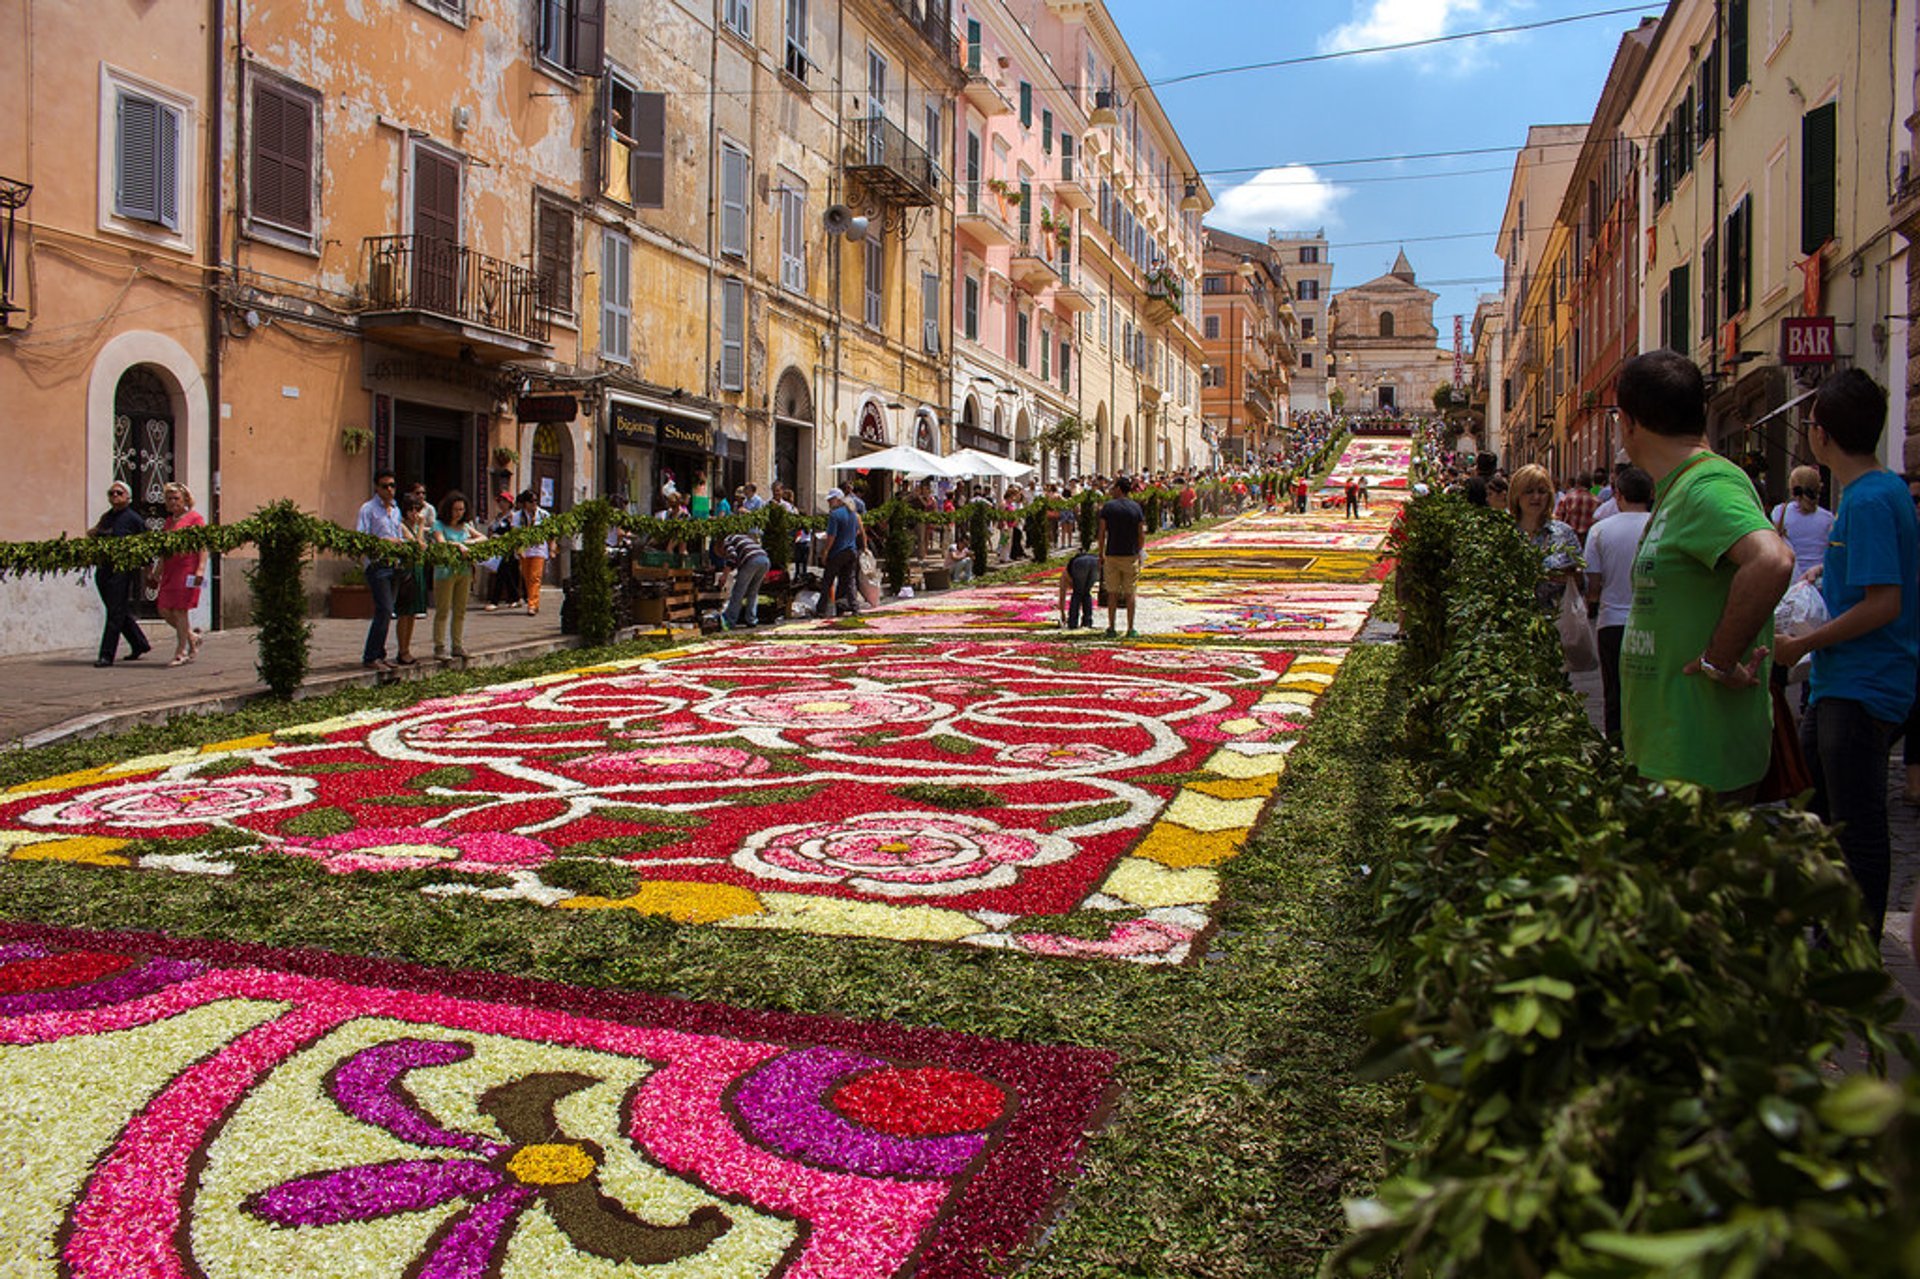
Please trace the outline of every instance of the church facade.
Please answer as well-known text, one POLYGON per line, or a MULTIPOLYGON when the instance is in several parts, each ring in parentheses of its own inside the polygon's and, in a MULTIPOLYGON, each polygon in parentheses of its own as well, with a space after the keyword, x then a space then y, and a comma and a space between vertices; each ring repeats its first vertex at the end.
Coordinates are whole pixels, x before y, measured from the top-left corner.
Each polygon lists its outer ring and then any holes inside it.
POLYGON ((1402 250, 1389 273, 1336 294, 1329 309, 1332 367, 1329 374, 1329 396, 1336 388, 1347 411, 1390 410, 1432 412, 1434 391, 1452 380, 1452 353, 1439 347, 1433 311, 1439 295, 1419 286, 1411 264, 1402 250))

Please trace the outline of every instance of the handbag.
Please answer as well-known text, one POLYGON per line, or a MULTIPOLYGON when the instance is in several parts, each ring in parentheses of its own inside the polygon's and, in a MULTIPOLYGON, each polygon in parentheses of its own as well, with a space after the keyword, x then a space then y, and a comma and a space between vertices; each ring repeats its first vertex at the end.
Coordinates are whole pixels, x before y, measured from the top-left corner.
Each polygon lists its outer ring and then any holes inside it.
POLYGON ((1577 591, 1570 585, 1562 594, 1560 609, 1556 618, 1556 624, 1567 669, 1573 672, 1589 672, 1598 668, 1599 662, 1596 638, 1577 591))
POLYGON ((1774 803, 1792 799, 1813 788, 1813 781, 1805 759, 1787 698, 1784 682, 1772 682, 1770 689, 1772 708, 1772 725, 1770 759, 1767 771, 1759 782, 1755 798, 1755 803, 1774 803))

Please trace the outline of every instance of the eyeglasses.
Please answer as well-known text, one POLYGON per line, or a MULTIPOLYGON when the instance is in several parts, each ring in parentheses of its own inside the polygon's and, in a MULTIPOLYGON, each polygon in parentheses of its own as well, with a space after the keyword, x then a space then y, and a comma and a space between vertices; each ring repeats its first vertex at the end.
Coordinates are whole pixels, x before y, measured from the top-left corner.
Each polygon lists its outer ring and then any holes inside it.
POLYGON ((380 482, 376 487, 383 489, 392 489, 396 487, 392 481, 380 482))
POLYGON ((1817 490, 1796 487, 1791 490, 1792 496, 1796 497, 1817 498, 1819 495, 1817 490))

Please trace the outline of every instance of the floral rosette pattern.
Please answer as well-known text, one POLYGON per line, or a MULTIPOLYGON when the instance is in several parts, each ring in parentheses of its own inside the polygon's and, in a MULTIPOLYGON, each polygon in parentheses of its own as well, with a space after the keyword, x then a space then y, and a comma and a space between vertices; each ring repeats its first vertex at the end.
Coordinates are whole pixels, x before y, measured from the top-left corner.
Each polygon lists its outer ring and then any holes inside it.
POLYGON ((855 1279, 905 1274, 958 1277, 991 1274, 1048 1209, 1108 1091, 1112 1062, 1105 1054, 722 1008, 294 952, 6 926, 0 929, 0 1078, 15 1113, 45 1115, 44 1124, 0 1124, 0 1161, 35 1174, 13 1185, 0 1213, 12 1273, 114 1279, 135 1275, 318 1278, 352 1273, 437 1279, 816 1276, 855 1279), (72 1087, 104 1051, 116 1068, 92 1087, 72 1087))

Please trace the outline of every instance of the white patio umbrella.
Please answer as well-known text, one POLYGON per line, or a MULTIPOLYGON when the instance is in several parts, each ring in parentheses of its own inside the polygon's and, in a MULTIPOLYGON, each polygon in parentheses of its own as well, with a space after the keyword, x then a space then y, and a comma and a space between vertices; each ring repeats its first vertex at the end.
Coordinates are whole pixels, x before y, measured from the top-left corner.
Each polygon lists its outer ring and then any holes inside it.
POLYGON ((960 476, 976 478, 983 477, 1018 479, 1035 473, 1037 467, 971 448, 962 448, 944 458, 944 462, 954 469, 951 473, 960 476))
POLYGON ((899 445, 836 464, 831 469, 835 471, 852 471, 883 470, 899 472, 913 477, 928 476, 947 478, 958 478, 965 473, 955 469, 944 459, 935 454, 906 445, 899 445))

